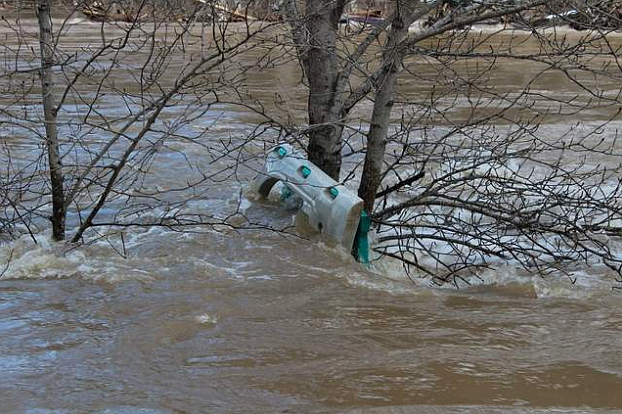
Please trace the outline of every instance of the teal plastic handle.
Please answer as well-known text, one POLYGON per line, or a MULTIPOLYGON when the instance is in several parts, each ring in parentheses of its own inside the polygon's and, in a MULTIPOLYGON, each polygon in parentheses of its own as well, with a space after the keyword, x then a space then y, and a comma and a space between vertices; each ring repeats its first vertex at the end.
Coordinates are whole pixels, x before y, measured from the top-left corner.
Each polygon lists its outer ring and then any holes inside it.
POLYGON ((358 262, 367 265, 370 263, 369 254, 370 253, 369 244, 368 234, 371 228, 371 219, 364 209, 361 213, 361 215, 355 238, 353 249, 353 253, 358 262))

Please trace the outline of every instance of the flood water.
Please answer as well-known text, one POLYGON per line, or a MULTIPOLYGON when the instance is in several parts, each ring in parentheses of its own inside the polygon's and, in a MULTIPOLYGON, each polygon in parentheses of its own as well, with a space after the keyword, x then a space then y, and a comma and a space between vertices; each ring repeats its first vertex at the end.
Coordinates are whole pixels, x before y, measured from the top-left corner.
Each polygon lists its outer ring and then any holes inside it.
MULTIPOLYGON (((122 255, 103 242, 73 249, 49 241, 49 233, 38 236, 36 246, 29 236, 0 245, 3 257, 13 259, 0 281, 0 413, 44 414, 319 413, 622 413, 622 296, 614 291, 611 276, 598 269, 584 271, 575 285, 568 278, 527 274, 508 264, 482 274, 483 282, 472 286, 437 288, 424 279, 413 283, 401 275, 399 266, 375 272, 362 267, 346 254, 317 241, 265 229, 239 230, 223 227, 192 233, 171 232, 163 228, 126 230, 122 255)), ((286 70, 276 68, 248 79, 256 99, 281 93, 296 121, 304 120, 304 105, 294 63, 286 70)), ((225 213, 240 203, 240 192, 254 173, 250 170, 206 185, 200 207, 225 213)), ((212 140, 226 140, 239 131, 251 130, 258 117, 241 109, 220 110, 220 123, 211 130, 212 140)), ((261 205, 242 199, 249 215, 284 225, 290 222, 291 213, 275 205, 261 205)), ((172 181, 190 178, 174 156, 163 156, 154 170, 155 178, 172 181)), ((512 88, 532 67, 515 63, 493 78, 500 88, 512 88)), ((98 36, 99 25, 86 22, 76 27, 75 46, 98 36)), ((612 108, 585 114, 586 122, 610 119, 612 108)), ((539 86, 557 94, 561 84, 544 81, 539 86)), ((227 163, 204 164, 205 172, 220 169, 227 163)), ((15 147, 29 146, 27 138, 13 137, 15 147)), ((552 118, 550 127, 553 131, 562 121, 552 118)))

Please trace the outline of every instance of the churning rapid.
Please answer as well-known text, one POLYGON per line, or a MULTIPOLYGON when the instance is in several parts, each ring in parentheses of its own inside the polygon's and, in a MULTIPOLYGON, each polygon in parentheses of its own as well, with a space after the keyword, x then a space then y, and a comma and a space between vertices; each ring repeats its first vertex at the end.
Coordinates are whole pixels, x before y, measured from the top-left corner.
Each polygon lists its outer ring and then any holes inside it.
MULTIPOLYGON (((622 411, 622 307, 611 276, 600 270, 582 269, 571 278, 530 274, 509 264, 484 272, 472 286, 438 288, 425 279, 408 280, 399 265, 386 262, 369 271, 346 254, 317 240, 256 226, 242 231, 230 226, 215 226, 191 232, 175 232, 163 227, 126 229, 123 238, 103 239, 75 249, 50 241, 48 233, 3 242, 0 252, 0 413, 40 414, 323 413, 614 413, 622 411)), ((245 216, 281 229, 291 224, 291 211, 274 203, 256 203, 246 189, 255 172, 250 167, 209 183, 188 207, 224 217, 242 209, 245 216)), ((194 179, 195 170, 187 170, 181 157, 202 163, 203 174, 219 171, 229 164, 219 159, 210 164, 201 149, 175 138, 153 165, 153 180, 165 186, 194 179)), ((295 122, 304 122, 305 106, 300 97, 295 63, 264 71, 247 80, 256 99, 281 97, 295 122)), ((253 130, 257 118, 252 112, 223 105, 209 122, 210 139, 226 141, 253 130)), ((532 68, 517 61, 493 78, 502 89, 532 68)), ((75 47, 98 36, 100 25, 82 21, 72 28, 75 47)), ((38 147, 27 136, 7 138, 18 155, 38 147)), ((611 118, 609 113, 589 113, 584 121, 595 122, 611 118)), ((116 101, 100 105, 99 111, 115 111, 116 101)), ((548 129, 562 128, 552 116, 548 129)), ((556 90, 554 79, 544 86, 556 90)), ((118 79, 119 86, 132 80, 118 79)))

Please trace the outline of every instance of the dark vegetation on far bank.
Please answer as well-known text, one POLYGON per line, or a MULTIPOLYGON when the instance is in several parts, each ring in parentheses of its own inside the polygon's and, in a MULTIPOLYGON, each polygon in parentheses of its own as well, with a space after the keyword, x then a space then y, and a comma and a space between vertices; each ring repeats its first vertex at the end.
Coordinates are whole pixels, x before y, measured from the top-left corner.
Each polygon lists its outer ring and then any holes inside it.
MULTIPOLYGON (((147 4, 138 0, 56 0, 54 4, 54 14, 60 17, 77 12, 93 21, 124 21, 149 20, 153 18, 173 20, 186 20, 190 16, 197 21, 230 21, 261 20, 274 21, 283 19, 282 0, 163 0, 147 4)), ((568 26, 576 30, 618 30, 622 28, 622 0, 553 0, 545 4, 523 12, 488 20, 480 23, 508 25, 513 28, 530 30, 534 28, 541 28, 557 26, 568 26)), ((380 0, 351 1, 341 21, 349 20, 372 24, 377 24, 392 13, 392 2, 380 0)), ((435 6, 423 19, 428 26, 464 8, 473 6, 475 2, 471 0, 440 0, 435 6)), ((33 0, 0 1, 0 17, 7 18, 16 15, 34 15, 33 0)), ((497 3, 499 8, 521 3, 519 0, 501 0, 497 3)), ((422 5, 433 1, 421 1, 422 5)))

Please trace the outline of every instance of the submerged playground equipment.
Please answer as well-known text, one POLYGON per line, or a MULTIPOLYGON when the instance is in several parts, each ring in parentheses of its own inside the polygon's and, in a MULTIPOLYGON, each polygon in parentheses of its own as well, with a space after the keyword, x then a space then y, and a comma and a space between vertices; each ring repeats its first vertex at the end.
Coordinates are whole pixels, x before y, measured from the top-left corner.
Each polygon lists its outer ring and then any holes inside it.
POLYGON ((308 218, 309 223, 318 231, 327 235, 347 250, 352 252, 359 262, 369 264, 369 250, 368 233, 370 229, 370 219, 363 209, 363 200, 344 186, 331 178, 318 167, 309 161, 299 152, 294 150, 290 145, 283 144, 276 147, 268 154, 263 172, 255 179, 254 186, 257 192, 263 197, 267 197, 273 187, 277 182, 281 181, 285 187, 302 199, 302 207, 298 214, 305 214, 308 218))

